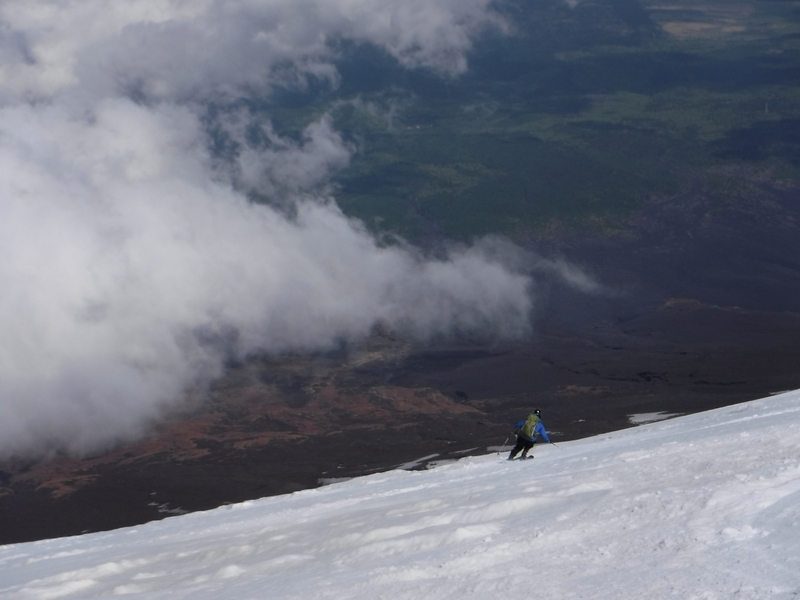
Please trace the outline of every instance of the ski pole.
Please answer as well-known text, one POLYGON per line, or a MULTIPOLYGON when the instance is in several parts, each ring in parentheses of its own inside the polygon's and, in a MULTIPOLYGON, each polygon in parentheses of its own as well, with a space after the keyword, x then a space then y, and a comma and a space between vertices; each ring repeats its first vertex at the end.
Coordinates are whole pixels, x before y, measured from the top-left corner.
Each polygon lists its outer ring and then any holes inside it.
POLYGON ((560 447, 555 444, 556 443, 550 442, 551 444, 552 445, 560 449, 560 447))
MULTIPOLYGON (((509 440, 511 436, 508 436, 504 442, 502 446, 503 447, 505 447, 507 445, 508 441, 509 440)), ((499 449, 496 454, 499 455, 500 455, 501 451, 499 449)))

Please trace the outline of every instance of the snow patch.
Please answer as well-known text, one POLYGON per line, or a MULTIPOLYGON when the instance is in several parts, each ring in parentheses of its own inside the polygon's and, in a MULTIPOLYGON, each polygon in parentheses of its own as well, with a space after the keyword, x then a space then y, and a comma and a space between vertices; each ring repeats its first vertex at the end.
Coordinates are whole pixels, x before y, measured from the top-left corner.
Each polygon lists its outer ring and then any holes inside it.
POLYGON ((663 412, 644 413, 629 415, 629 422, 635 425, 644 424, 669 419, 680 415, 683 413, 669 413, 662 411, 663 412))

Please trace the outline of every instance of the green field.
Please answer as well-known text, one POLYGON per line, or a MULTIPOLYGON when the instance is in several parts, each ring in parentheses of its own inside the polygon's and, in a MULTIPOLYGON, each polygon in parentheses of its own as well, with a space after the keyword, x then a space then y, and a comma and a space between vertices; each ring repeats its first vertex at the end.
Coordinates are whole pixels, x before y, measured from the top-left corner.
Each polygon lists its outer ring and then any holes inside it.
POLYGON ((398 233, 416 242, 443 236, 462 240, 493 232, 524 239, 555 225, 615 231, 614 225, 653 199, 666 199, 691 185, 707 185, 716 190, 741 189, 740 168, 792 181, 800 180, 800 1, 720 1, 707 3, 643 0, 586 0, 571 8, 560 0, 519 0, 501 5, 518 28, 512 36, 489 34, 474 45, 468 74, 449 80, 423 70, 406 72, 372 47, 341 48, 341 85, 310 104, 301 97, 286 98, 270 115, 279 132, 295 136, 311 120, 327 112, 357 151, 349 167, 337 175, 336 199, 345 212, 362 219, 374 230, 398 233))

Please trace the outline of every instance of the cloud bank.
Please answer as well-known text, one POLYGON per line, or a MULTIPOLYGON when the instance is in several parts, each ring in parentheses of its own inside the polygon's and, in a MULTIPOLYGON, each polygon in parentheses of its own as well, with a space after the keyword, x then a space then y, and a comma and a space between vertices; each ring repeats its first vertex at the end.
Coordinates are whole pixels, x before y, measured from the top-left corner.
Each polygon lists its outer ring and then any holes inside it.
POLYGON ((335 40, 348 39, 379 45, 408 68, 431 68, 446 77, 463 73, 472 38, 485 28, 503 26, 485 0, 128 0, 7 0, 0 5, 0 397, 0 457, 59 449, 82 455, 138 436, 191 390, 221 375, 225 359, 261 349, 277 352, 324 349, 343 340, 363 339, 379 321, 421 339, 466 330, 512 337, 526 333, 531 305, 529 277, 484 245, 454 251, 446 259, 431 260, 402 245, 383 247, 357 222, 342 214, 324 186, 333 172, 347 164, 352 151, 324 117, 308 126, 301 141, 281 139, 267 123, 260 126, 263 145, 248 145, 246 116, 230 115, 217 124, 241 149, 225 162, 214 154, 203 107, 211 100, 234 100, 244 91, 268 95, 275 87, 304 86, 311 78, 336 84, 335 40), (292 202, 292 213, 247 201, 246 190, 292 202))

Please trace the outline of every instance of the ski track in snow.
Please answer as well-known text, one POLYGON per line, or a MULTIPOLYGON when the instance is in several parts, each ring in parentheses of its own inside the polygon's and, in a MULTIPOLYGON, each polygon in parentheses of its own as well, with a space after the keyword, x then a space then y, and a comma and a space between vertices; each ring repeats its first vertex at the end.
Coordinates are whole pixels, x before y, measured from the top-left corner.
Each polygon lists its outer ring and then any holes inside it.
POLYGON ((506 462, 504 453, 465 459, 424 472, 391 471, 288 495, 247 502, 116 531, 0 547, 0 599, 102 598, 123 595, 133 598, 254 599, 492 599, 530 594, 561 598, 623 599, 630 598, 730 599, 793 598, 800 596, 800 392, 791 393, 554 446, 537 446, 534 462, 506 462))

